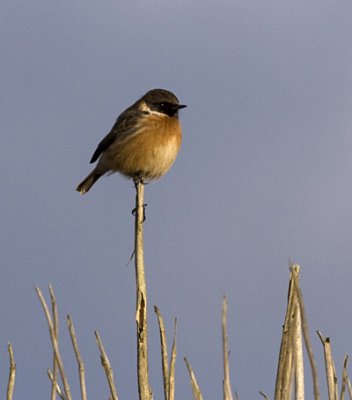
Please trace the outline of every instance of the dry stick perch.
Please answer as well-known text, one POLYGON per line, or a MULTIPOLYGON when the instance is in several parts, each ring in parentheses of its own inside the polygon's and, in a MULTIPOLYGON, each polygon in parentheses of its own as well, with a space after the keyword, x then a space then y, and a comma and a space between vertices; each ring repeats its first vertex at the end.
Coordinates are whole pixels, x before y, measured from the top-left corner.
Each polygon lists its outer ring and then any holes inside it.
POLYGON ((307 317, 304 306, 303 298, 298 279, 300 266, 296 264, 290 266, 291 271, 293 280, 299 303, 302 321, 302 327, 303 335, 311 367, 313 380, 314 396, 315 400, 320 400, 319 386, 318 379, 318 373, 314 357, 312 346, 310 340, 307 317))
POLYGON ((328 391, 329 400, 338 400, 338 391, 337 378, 336 371, 332 355, 331 343, 329 338, 325 338, 320 331, 316 331, 323 345, 324 353, 325 364, 326 376, 328 391))
POLYGON ((174 324, 174 334, 172 348, 170 360, 169 375, 169 387, 168 400, 174 400, 175 396, 175 368, 177 352, 176 349, 176 342, 177 324, 177 320, 175 317, 174 324))
MULTIPOLYGON (((58 340, 58 333, 59 327, 58 316, 58 312, 57 305, 52 286, 50 284, 49 286, 49 291, 50 295, 52 312, 53 322, 53 332, 55 336, 56 340, 58 340)), ((51 392, 51 400, 56 400, 56 396, 57 392, 60 396, 60 392, 57 390, 58 386, 57 380, 58 374, 58 366, 55 354, 53 354, 53 367, 52 376, 51 383, 52 381, 51 392)))
POLYGON ((14 355, 11 343, 8 343, 9 363, 9 375, 7 389, 7 400, 12 400, 13 398, 14 387, 15 383, 16 371, 16 366, 14 358, 14 355))
POLYGON ((136 284, 136 314, 137 336, 137 366, 138 384, 139 400, 152 400, 152 391, 149 382, 148 370, 147 315, 147 296, 144 263, 143 240, 143 225, 145 213, 144 212, 144 183, 139 179, 135 179, 136 195, 135 222, 135 262, 136 284))
MULTIPOLYGON (((55 390, 56 388, 56 392, 62 400, 66 400, 66 399, 61 389, 60 388, 59 384, 56 381, 55 390)), ((49 369, 48 368, 47 373, 49 378, 53 385, 54 382, 54 379, 53 372, 49 369)))
POLYGON ((304 400, 304 372, 303 355, 302 332, 302 325, 300 309, 298 301, 297 296, 295 296, 294 301, 294 314, 292 330, 292 343, 294 363, 295 383, 295 400, 304 400))
POLYGON ((352 400, 352 386, 349 378, 347 375, 347 386, 350 400, 352 400))
POLYGON ((113 371, 108 357, 106 352, 99 335, 98 331, 95 331, 95 335, 97 343, 100 353, 101 363, 104 369, 107 379, 110 390, 112 400, 118 400, 118 397, 114 381, 113 371))
POLYGON ((223 354, 223 363, 224 373, 223 388, 223 392, 224 400, 233 400, 233 398, 230 380, 229 363, 228 337, 227 334, 227 301, 226 296, 224 296, 222 306, 222 332, 223 354))
POLYGON ((68 314, 67 319, 67 323, 71 339, 72 344, 75 354, 78 366, 79 377, 80 381, 81 399, 83 400, 87 400, 86 384, 85 377, 85 369, 84 362, 79 351, 77 339, 73 323, 70 316, 68 314))
MULTIPOLYGON (((35 289, 42 306, 48 323, 51 340, 55 358, 58 364, 59 369, 64 388, 66 400, 72 400, 71 392, 64 368, 63 363, 59 349, 58 340, 55 335, 54 327, 47 304, 41 291, 37 286, 35 289)), ((55 297, 51 288, 51 292, 52 302, 55 297)))
POLYGON ((160 338, 161 349, 162 367, 162 371, 164 391, 164 398, 165 400, 169 400, 169 376, 168 359, 168 355, 166 337, 165 328, 163 318, 158 307, 154 305, 154 309, 158 319, 160 338))
POLYGON ((285 319, 283 327, 282 337, 280 349, 275 392, 275 400, 284 400, 289 399, 292 380, 293 358, 292 345, 291 347, 292 339, 292 320, 294 316, 294 307, 296 295, 292 278, 292 271, 289 284, 287 305, 285 319))
POLYGON ((347 381, 348 377, 347 373, 347 369, 348 355, 346 355, 344 359, 343 370, 342 375, 341 392, 340 396, 340 400, 344 400, 344 395, 347 381))
POLYGON ((203 397, 200 388, 198 384, 194 373, 189 362, 188 361, 186 357, 184 357, 184 360, 186 364, 190 377, 193 392, 193 396, 194 400, 203 400, 203 397))

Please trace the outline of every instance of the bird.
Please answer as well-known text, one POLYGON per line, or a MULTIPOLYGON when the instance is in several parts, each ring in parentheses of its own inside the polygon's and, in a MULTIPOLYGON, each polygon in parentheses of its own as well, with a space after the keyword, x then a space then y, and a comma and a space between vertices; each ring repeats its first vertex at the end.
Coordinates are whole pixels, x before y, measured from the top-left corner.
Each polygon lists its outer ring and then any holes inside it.
POLYGON ((179 152, 182 140, 182 130, 177 111, 188 106, 179 103, 178 98, 170 91, 163 89, 152 89, 145 94, 132 105, 120 114, 109 133, 100 141, 89 163, 98 161, 96 166, 84 180, 75 189, 82 194, 86 194, 99 178, 105 174, 118 172, 128 178, 132 178, 136 182, 145 183, 160 178, 167 173, 174 162, 179 152))

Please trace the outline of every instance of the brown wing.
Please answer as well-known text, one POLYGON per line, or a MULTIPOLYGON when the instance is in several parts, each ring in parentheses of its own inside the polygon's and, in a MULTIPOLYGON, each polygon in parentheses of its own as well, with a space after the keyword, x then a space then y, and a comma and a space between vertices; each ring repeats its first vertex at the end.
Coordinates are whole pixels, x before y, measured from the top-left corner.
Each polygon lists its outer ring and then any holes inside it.
POLYGON ((116 140, 123 140, 127 136, 133 133, 135 130, 139 120, 143 114, 143 112, 137 109, 135 103, 134 105, 125 110, 118 118, 115 123, 111 130, 102 140, 97 147, 89 163, 94 163, 98 159, 102 153, 108 149, 116 140))

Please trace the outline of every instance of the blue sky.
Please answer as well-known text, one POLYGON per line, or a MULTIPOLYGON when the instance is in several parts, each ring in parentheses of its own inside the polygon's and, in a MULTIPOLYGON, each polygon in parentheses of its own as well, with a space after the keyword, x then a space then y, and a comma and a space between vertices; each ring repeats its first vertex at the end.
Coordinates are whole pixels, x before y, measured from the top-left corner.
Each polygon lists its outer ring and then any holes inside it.
MULTIPOLYGON (((136 398, 134 294, 134 268, 126 265, 133 249, 133 223, 134 191, 132 183, 117 174, 100 180, 84 198, 73 190, 90 169, 89 160, 98 142, 110 129, 119 113, 149 89, 160 87, 173 91, 188 108, 180 112, 184 136, 181 152, 171 171, 161 180, 146 187, 147 219, 145 226, 145 254, 149 300, 150 370, 155 399, 162 396, 158 331, 152 305, 158 305, 166 321, 170 344, 174 316, 178 318, 178 360, 176 374, 177 398, 192 398, 183 356, 187 356, 194 369, 205 398, 220 398, 222 391, 220 324, 222 295, 226 292, 229 304, 228 320, 232 385, 242 399, 258 398, 258 389, 273 397, 278 353, 286 303, 289 259, 301 265, 301 280, 317 362, 320 369, 321 391, 325 393, 322 347, 315 331, 331 337, 338 372, 350 347, 352 208, 351 170, 352 124, 352 4, 347 1, 272 1, 170 2, 91 1, 51 2, 18 0, 4 3, 0 15, 2 130, 0 137, 1 161, 1 240, 0 343, 2 388, 7 375, 6 342, 12 341, 18 369, 16 397, 47 398, 50 389, 45 370, 51 365, 50 343, 45 320, 34 290, 34 284, 45 290, 49 282, 54 286, 60 310, 63 354, 69 373, 74 376, 76 368, 65 324, 65 314, 72 315, 86 367, 90 398, 106 397, 107 389, 94 340, 94 330, 98 328, 114 368, 120 398, 136 398)), ((71 382, 74 395, 78 389, 77 381, 71 382)))

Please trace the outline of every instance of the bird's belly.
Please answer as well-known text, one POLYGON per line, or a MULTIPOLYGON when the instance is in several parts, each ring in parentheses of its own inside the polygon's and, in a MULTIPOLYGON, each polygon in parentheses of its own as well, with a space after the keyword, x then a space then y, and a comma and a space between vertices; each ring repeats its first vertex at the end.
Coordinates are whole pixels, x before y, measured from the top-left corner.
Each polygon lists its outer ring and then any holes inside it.
POLYGON ((146 128, 137 132, 124 140, 120 142, 118 141, 111 145, 106 155, 108 159, 109 169, 113 171, 119 172, 129 177, 133 177, 140 173, 146 181, 160 178, 170 169, 176 158, 180 148, 182 138, 181 131, 178 123, 174 126, 161 129, 150 129, 146 128))

